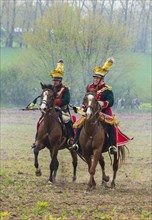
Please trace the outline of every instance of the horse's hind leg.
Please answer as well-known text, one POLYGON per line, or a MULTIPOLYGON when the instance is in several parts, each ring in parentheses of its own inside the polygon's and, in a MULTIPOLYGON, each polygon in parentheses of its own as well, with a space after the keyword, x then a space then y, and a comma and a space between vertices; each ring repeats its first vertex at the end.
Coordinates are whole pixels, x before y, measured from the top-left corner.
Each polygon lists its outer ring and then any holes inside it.
POLYGON ((73 161, 72 159, 73 169, 73 175, 72 180, 73 182, 76 181, 76 177, 77 165, 77 153, 71 151, 71 153, 70 151, 73 161))
MULTIPOLYGON (((86 160, 88 166, 88 170, 89 174, 90 174, 91 162, 91 158, 89 156, 85 156, 85 160, 86 160)), ((91 191, 92 185, 92 181, 91 174, 90 177, 87 187, 86 192, 87 192, 91 191)))
POLYGON ((50 164, 50 170, 49 183, 53 183, 55 181, 54 178, 55 176, 56 178, 56 174, 58 169, 59 163, 57 159, 57 156, 58 152, 57 148, 55 149, 53 149, 55 150, 51 152, 52 158, 50 164))
POLYGON ((119 156, 118 156, 120 153, 118 148, 118 155, 116 154, 114 154, 114 158, 113 167, 113 178, 111 184, 111 188, 114 188, 115 186, 116 175, 118 168, 119 160, 119 156))
POLYGON ((102 183, 104 186, 104 183, 109 181, 110 177, 109 179, 109 176, 106 175, 105 170, 105 164, 104 157, 101 155, 99 159, 99 163, 101 167, 102 173, 102 183))
MULTIPOLYGON (((54 166, 52 165, 53 161, 50 162, 50 175, 49 182, 55 182, 56 181, 57 171, 59 166, 59 162, 57 158, 56 159, 56 165, 54 166)), ((50 148, 50 158, 52 158, 52 152, 50 148)))
POLYGON ((36 173, 35 171, 36 176, 41 176, 42 174, 40 167, 39 169, 38 157, 39 153, 39 149, 37 145, 35 145, 34 152, 34 165, 36 169, 36 173))
POLYGON ((53 182, 57 181, 56 180, 57 172, 59 165, 59 163, 57 159, 57 163, 54 170, 52 174, 53 174, 53 182))

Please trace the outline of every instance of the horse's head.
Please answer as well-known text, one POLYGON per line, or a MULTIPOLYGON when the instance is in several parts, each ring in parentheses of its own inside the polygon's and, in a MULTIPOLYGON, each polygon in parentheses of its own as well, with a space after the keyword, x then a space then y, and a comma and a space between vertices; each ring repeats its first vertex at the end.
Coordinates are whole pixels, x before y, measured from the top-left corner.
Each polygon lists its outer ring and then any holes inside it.
POLYGON ((56 97, 56 92, 55 94, 53 85, 46 85, 41 83, 41 87, 43 91, 42 90, 41 99, 41 103, 40 108, 41 112, 45 113, 49 111, 54 106, 54 102, 56 97))
POLYGON ((90 119, 96 115, 99 111, 99 106, 97 98, 97 94, 96 91, 90 91, 89 86, 87 86, 86 89, 86 93, 84 99, 84 107, 85 105, 87 119, 90 119))

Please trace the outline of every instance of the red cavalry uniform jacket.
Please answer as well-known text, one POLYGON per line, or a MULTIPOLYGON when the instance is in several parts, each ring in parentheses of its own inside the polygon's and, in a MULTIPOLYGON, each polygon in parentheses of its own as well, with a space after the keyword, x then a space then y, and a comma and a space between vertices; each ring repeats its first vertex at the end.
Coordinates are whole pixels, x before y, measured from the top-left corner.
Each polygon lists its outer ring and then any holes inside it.
MULTIPOLYGON (((111 107, 113 106, 114 102, 114 96, 112 91, 112 87, 109 86, 104 83, 103 85, 102 83, 102 85, 98 87, 97 96, 98 101, 102 101, 104 105, 103 104, 103 108, 102 112, 104 113, 112 116, 112 111, 111 107)), ((90 91, 92 91, 92 92, 96 89, 96 85, 92 84, 88 87, 90 87, 90 91)))
POLYGON ((68 105, 70 102, 70 93, 68 87, 67 87, 62 84, 58 87, 56 87, 57 96, 55 101, 55 105, 59 106, 60 108, 64 110, 67 109, 68 105))

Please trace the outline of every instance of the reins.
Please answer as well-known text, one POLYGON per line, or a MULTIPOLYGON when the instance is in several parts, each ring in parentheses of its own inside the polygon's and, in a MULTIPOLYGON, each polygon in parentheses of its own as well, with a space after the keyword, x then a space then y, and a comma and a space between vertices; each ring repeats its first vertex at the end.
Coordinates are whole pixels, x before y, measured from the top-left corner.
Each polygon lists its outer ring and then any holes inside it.
MULTIPOLYGON (((94 117, 100 112, 101 108, 100 107, 98 108, 97 109, 93 115, 91 116, 90 120, 94 118, 92 117, 94 117)), ((96 122, 91 122, 91 124, 95 124, 99 121, 100 117, 100 114, 95 121, 96 122)), ((89 107, 88 105, 85 111, 89 108, 91 108, 93 112, 94 110, 93 106, 89 105, 89 107)))
POLYGON ((88 105, 85 110, 86 112, 89 107, 92 111, 92 117, 91 115, 90 119, 88 119, 90 124, 92 125, 96 125, 98 123, 97 127, 95 128, 92 135, 90 136, 86 130, 85 125, 84 128, 84 132, 87 137, 89 137, 89 139, 93 139, 99 128, 100 124, 99 122, 98 124, 100 117, 100 113, 98 117, 97 115, 97 118, 95 118, 96 116, 100 111, 101 109, 99 106, 98 102, 97 102, 95 107, 91 106, 93 105, 88 105), (96 119, 93 121, 92 121, 94 118, 96 119), (97 107, 97 111, 96 109, 97 107))
MULTIPOLYGON (((44 112, 44 114, 50 111, 51 110, 52 110, 55 98, 54 99, 54 94, 51 98, 50 102, 48 103, 47 104, 47 100, 42 99, 42 100, 41 104, 45 104, 47 107, 44 112)), ((51 91, 51 89, 47 89, 47 91, 51 91)), ((53 89, 52 91, 54 92, 53 89)))
MULTIPOLYGON (((55 99, 54 94, 53 94, 50 101, 48 103, 48 94, 47 96, 47 100, 42 99, 41 104, 41 105, 44 104, 46 105, 46 109, 44 110, 43 111, 44 116, 43 117, 47 116, 48 114, 48 117, 52 117, 54 120, 60 124, 59 120, 58 122, 57 112, 55 116, 51 114, 53 113, 51 111, 54 109, 56 111, 55 109, 54 102, 55 99)), ((43 125, 44 130, 46 131, 46 135, 48 136, 50 132, 51 128, 48 129, 43 125)), ((51 91, 54 92, 53 90, 49 89, 45 90, 47 91, 51 91)))
MULTIPOLYGON (((100 124, 100 123, 97 122, 99 122, 100 116, 101 115, 98 116, 96 120, 92 122, 91 120, 99 113, 100 109, 97 109, 90 119, 90 122, 88 122, 92 125, 95 125, 98 123, 97 127, 95 129, 92 135, 90 136, 88 133, 88 131, 87 133, 84 125, 84 129, 85 135, 89 137, 89 139, 94 139, 92 138, 96 135, 93 134, 96 134, 99 128, 100 124)), ((89 106, 86 108, 91 107, 92 107, 93 110, 93 107, 91 106, 89 106)))

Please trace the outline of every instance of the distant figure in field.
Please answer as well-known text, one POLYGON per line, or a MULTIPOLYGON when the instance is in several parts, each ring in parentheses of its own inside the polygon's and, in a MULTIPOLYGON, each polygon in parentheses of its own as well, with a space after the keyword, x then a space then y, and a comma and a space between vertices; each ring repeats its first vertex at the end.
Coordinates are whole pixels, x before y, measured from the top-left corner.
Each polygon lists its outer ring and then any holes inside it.
POLYGON ((140 109, 140 104, 141 106, 140 99, 139 101, 138 97, 137 97, 133 99, 132 102, 132 108, 135 109, 140 109))
POLYGON ((121 97, 118 97, 117 102, 117 107, 116 105, 117 110, 124 109, 124 107, 125 99, 121 97))

